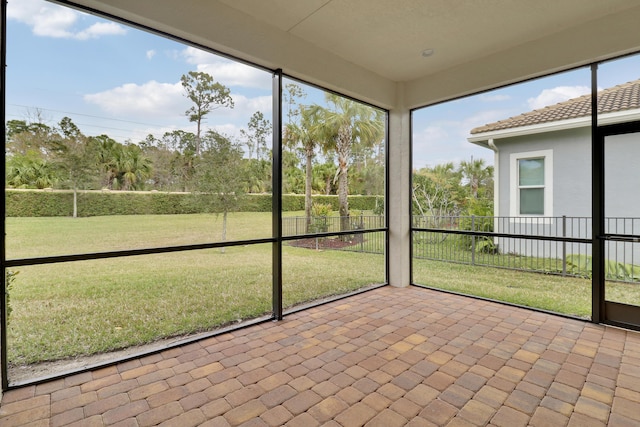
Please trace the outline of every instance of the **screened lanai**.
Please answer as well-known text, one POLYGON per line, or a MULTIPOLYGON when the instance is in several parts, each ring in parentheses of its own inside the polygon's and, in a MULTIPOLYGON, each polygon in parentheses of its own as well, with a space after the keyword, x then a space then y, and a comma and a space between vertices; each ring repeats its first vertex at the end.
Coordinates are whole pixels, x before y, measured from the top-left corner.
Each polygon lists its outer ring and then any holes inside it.
POLYGON ((173 2, 106 2, 92 1, 62 2, 127 21, 270 70, 282 70, 283 74, 363 101, 388 111, 389 237, 390 251, 393 261, 389 266, 389 284, 406 287, 410 282, 410 229, 409 214, 410 196, 407 190, 410 177, 410 113, 413 109, 548 74, 636 52, 640 37, 635 29, 634 21, 640 11, 634 2, 621 0, 603 3, 598 1, 498 2, 489 3, 462 2, 453 6, 446 2, 414 1, 397 4, 384 1, 321 1, 303 2, 219 1, 204 4, 187 2, 176 11, 173 2))
MULTIPOLYGON (((270 425, 334 422, 343 425, 403 425, 411 423, 486 422, 502 425, 579 422, 589 416, 601 422, 637 422, 638 391, 628 378, 637 378, 638 334, 601 325, 638 328, 638 305, 606 301, 604 263, 607 241, 636 242, 637 230, 611 234, 605 227, 604 140, 638 132, 638 121, 599 126, 597 114, 592 115, 592 157, 592 185, 592 233, 570 243, 590 245, 593 258, 590 313, 585 319, 558 316, 452 295, 412 285, 431 287, 428 268, 414 269, 415 237, 439 231, 439 227, 416 224, 412 218, 413 120, 420 109, 561 72, 583 69, 595 103, 599 70, 608 60, 621 60, 640 52, 640 5, 630 0, 600 2, 596 0, 459 2, 421 0, 401 2, 359 0, 277 1, 183 1, 92 1, 52 2, 238 62, 263 73, 273 126, 267 145, 271 153, 265 164, 270 168, 268 219, 249 234, 218 241, 202 235, 161 245, 143 240, 84 251, 80 248, 2 257, 5 270, 44 271, 57 279, 78 268, 87 279, 103 270, 102 263, 118 260, 121 270, 148 263, 148 276, 168 260, 188 264, 200 257, 205 264, 210 251, 249 251, 219 276, 233 279, 232 271, 246 270, 256 286, 246 296, 260 295, 258 310, 217 328, 150 346, 140 351, 46 374, 11 379, 9 352, 13 341, 5 313, 2 327, 2 380, 5 393, 0 415, 16 425, 50 418, 61 424, 91 420, 103 424, 136 420, 140 425, 167 422, 215 423, 270 425), (380 116, 384 127, 379 142, 381 189, 374 201, 381 211, 372 222, 351 218, 351 226, 290 232, 287 206, 284 147, 287 139, 287 84, 292 82, 362 104, 380 116), (375 242, 377 253, 346 254, 324 262, 318 252, 315 264, 322 273, 298 271, 290 243, 315 238, 317 233, 342 241, 375 242), (329 271, 340 268, 353 274, 343 279, 359 283, 296 303, 288 284, 300 287, 320 276, 331 282, 329 271), (88 401, 79 406, 59 402, 77 393, 88 401), (382 309, 379 302, 388 300, 398 313, 382 309), (466 318, 482 324, 486 314, 486 328, 475 328, 466 318), (429 335, 430 321, 439 332, 429 335)), ((7 3, 3 3, 3 99, 10 90, 6 78, 7 3)), ((479 236, 490 239, 502 237, 486 231, 479 236)))

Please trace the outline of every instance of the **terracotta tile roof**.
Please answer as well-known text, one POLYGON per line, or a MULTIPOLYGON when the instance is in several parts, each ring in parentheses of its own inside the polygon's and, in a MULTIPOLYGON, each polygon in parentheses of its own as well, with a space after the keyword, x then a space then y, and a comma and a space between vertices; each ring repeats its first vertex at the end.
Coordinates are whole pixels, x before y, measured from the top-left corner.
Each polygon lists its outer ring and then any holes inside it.
MULTIPOLYGON (((472 129, 470 134, 475 134, 532 125, 589 116, 591 112, 591 94, 582 96, 506 119, 472 129)), ((633 81, 598 92, 598 110, 600 114, 609 113, 640 108, 640 79, 633 81)))

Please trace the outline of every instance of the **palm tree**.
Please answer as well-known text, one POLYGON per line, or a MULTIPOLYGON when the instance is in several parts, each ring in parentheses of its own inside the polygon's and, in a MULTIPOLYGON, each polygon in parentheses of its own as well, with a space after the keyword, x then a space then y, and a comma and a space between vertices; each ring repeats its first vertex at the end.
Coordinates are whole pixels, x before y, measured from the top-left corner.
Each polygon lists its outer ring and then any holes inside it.
POLYGON ((288 147, 294 148, 299 146, 304 155, 305 161, 305 213, 307 229, 308 231, 311 224, 313 171, 313 160, 316 150, 320 145, 323 130, 320 125, 319 109, 301 105, 299 108, 299 114, 300 120, 299 124, 292 122, 287 123, 283 135, 283 144, 288 147))
POLYGON ((58 180, 53 167, 48 161, 44 159, 36 152, 31 151, 26 154, 16 154, 7 158, 6 171, 6 185, 15 188, 39 188, 39 189, 52 187, 58 180))
POLYGON ((333 162, 327 162, 320 164, 316 164, 313 169, 314 169, 314 185, 315 189, 323 194, 328 195, 332 193, 334 181, 333 180, 336 175, 337 168, 333 162))
POLYGON ((121 190, 131 190, 142 189, 145 180, 151 176, 152 167, 150 159, 146 157, 138 146, 134 145, 128 145, 123 147, 119 152, 116 160, 117 170, 117 175, 121 186, 121 190))
POLYGON ((336 177, 338 181, 339 212, 341 219, 341 230, 350 230, 349 221, 348 190, 348 173, 352 146, 357 143, 365 147, 369 147, 381 142, 384 137, 384 126, 383 113, 379 110, 334 94, 326 93, 325 98, 329 105, 326 109, 319 106, 314 108, 322 119, 321 126, 321 132, 325 150, 335 150, 338 160, 338 168, 336 177))
POLYGON ((459 169, 464 179, 466 180, 470 190, 470 194, 473 199, 478 199, 478 189, 482 186, 487 185, 492 178, 493 174, 493 167, 489 166, 485 167, 484 159, 480 159, 474 160, 472 157, 469 162, 465 161, 461 161, 459 169))
POLYGON ((117 166, 116 161, 122 146, 116 141, 106 135, 100 135, 92 138, 91 139, 92 144, 94 144, 96 152, 98 168, 102 177, 102 184, 103 188, 113 189, 117 174, 117 166))

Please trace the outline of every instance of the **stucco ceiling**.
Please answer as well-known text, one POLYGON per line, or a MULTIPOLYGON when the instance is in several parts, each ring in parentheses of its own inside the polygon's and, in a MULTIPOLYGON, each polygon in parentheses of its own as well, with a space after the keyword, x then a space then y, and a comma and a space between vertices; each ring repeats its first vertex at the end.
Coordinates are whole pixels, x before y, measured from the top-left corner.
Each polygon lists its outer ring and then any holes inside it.
POLYGON ((635 0, 295 0, 76 0, 70 2, 120 17, 271 69, 282 68, 285 73, 387 107, 400 104, 413 107, 468 93, 630 52, 640 50, 640 2, 635 0), (425 49, 434 49, 433 55, 426 57, 422 54, 425 49))

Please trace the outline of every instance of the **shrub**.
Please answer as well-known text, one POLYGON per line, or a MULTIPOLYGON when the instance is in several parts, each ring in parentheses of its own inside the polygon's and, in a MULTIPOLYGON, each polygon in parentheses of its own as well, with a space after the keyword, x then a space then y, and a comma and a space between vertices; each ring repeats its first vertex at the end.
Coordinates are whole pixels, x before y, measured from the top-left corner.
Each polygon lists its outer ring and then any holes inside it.
MULTIPOLYGON (((181 193, 169 193, 153 191, 145 192, 103 191, 79 191, 78 196, 78 216, 83 217, 113 215, 185 214, 209 211, 214 207, 210 199, 201 194, 181 193)), ((6 217, 38 217, 69 216, 73 215, 73 192, 68 190, 23 190, 7 189, 5 200, 6 217)), ((240 196, 237 211, 248 212, 270 212, 272 208, 272 194, 245 194, 240 196)), ((349 196, 349 202, 352 209, 366 211, 383 209, 383 198, 379 196, 356 196, 349 196)), ((282 195, 282 211, 304 211, 304 195, 296 194, 282 195)), ((312 197, 315 203, 330 205, 332 210, 338 210, 338 197, 334 195, 316 195, 312 197)))
POLYGON ((381 196, 375 196, 375 204, 373 209, 373 213, 376 215, 384 215, 385 207, 384 198, 381 196))
POLYGON ((304 195, 287 194, 282 196, 282 211, 303 211, 305 208, 304 199, 304 195))
POLYGON ((70 192, 58 192, 38 190, 39 191, 15 190, 5 190, 5 208, 6 216, 17 217, 32 217, 55 216, 71 216, 73 213, 73 194, 70 192))
MULTIPOLYGON (((614 260, 606 259, 605 264, 606 280, 616 280, 628 282, 640 282, 640 266, 618 262, 614 260)), ((588 278, 592 278, 592 256, 586 255, 572 255, 567 256, 566 260, 568 273, 575 275, 588 278)))
POLYGON ((321 232, 327 232, 329 227, 327 219, 331 214, 333 209, 331 204, 313 203, 312 206, 312 215, 310 227, 310 232, 320 233, 321 232))

